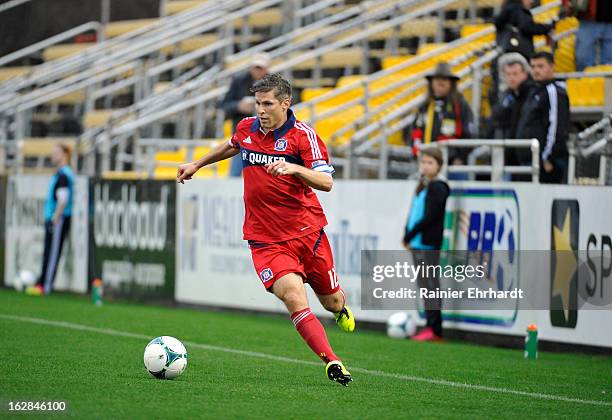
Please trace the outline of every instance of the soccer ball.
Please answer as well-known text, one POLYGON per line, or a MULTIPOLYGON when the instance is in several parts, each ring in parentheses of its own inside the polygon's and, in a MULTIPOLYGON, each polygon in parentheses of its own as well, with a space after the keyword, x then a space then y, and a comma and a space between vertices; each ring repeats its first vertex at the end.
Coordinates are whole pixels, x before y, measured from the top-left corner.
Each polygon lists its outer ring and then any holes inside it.
POLYGON ((27 287, 32 286, 36 283, 36 279, 34 275, 31 271, 25 270, 21 270, 15 278, 13 284, 16 291, 21 292, 27 288, 27 287))
POLYGON ((408 313, 404 312, 397 312, 390 316, 387 322, 387 335, 392 338, 400 339, 404 339, 410 337, 414 335, 416 331, 416 324, 412 318, 408 313))
POLYGON ((187 351, 183 344, 176 338, 169 336, 162 336, 156 338, 149 342, 144 351, 144 365, 148 372, 154 377, 160 379, 173 379, 181 375, 184 371, 187 365, 187 351))

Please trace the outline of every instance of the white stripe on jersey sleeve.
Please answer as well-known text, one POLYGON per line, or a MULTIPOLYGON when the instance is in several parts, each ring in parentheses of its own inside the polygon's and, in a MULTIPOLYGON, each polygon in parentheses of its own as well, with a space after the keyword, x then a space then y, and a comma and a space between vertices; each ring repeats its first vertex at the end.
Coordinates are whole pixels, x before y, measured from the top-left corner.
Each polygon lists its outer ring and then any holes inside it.
POLYGON ((296 123, 296 127, 306 133, 310 143, 313 156, 313 159, 322 159, 322 154, 318 145, 316 134, 313 129, 303 123, 296 123))

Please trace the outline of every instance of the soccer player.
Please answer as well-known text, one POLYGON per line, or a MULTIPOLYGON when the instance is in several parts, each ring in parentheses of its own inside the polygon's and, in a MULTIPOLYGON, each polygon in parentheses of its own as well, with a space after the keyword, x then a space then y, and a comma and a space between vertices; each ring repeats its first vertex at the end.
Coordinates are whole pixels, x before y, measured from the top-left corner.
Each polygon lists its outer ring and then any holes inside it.
POLYGON ((243 232, 249 246, 255 268, 264 287, 276 296, 285 304, 296 329, 309 346, 326 365, 326 373, 329 379, 346 386, 351 380, 351 375, 331 348, 323 326, 309 308, 304 283, 308 283, 316 294, 323 307, 335 315, 336 322, 341 329, 348 332, 354 331, 355 321, 351 310, 346 306, 344 293, 340 288, 328 239, 323 229, 328 223, 313 189, 328 191, 332 190, 334 169, 330 164, 326 146, 312 128, 297 120, 291 108, 291 84, 278 74, 269 74, 254 83, 251 90, 255 98, 256 117, 241 119, 228 143, 224 142, 199 160, 179 166, 176 180, 181 183, 192 178, 200 168, 231 157, 240 153, 243 165, 245 214, 243 232))

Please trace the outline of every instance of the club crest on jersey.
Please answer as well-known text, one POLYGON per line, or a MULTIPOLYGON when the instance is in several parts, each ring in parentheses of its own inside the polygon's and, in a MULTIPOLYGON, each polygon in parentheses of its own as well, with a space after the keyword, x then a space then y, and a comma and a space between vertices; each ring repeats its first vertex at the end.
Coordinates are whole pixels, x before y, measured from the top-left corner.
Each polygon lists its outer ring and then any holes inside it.
POLYGON ((275 151, 286 151, 287 145, 288 143, 286 139, 282 138, 277 140, 276 141, 274 147, 275 151))
POLYGON ((273 273, 271 269, 270 268, 266 268, 260 272, 259 275, 263 283, 264 282, 271 280, 273 276, 273 273))

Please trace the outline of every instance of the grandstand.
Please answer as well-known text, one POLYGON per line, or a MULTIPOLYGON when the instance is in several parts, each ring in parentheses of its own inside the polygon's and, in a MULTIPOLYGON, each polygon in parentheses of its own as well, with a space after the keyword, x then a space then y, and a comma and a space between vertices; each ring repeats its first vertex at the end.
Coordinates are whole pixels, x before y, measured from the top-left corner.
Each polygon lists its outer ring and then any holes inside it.
MULTIPOLYGON (((501 0, 451 0, 343 1, 291 2, 270 0, 255 2, 234 0, 226 2, 171 0, 160 2, 159 18, 87 22, 0 58, 0 90, 3 100, 0 109, 0 138, 4 145, 4 170, 26 169, 41 162, 45 146, 57 138, 78 146, 78 166, 89 173, 99 169, 107 176, 153 177, 160 179, 173 178, 176 164, 204 151, 229 135, 231 128, 219 108, 231 78, 248 67, 248 57, 257 52, 268 52, 273 59, 272 69, 289 77, 295 86, 294 104, 298 117, 314 126, 332 149, 337 168, 344 177, 403 177, 415 170, 406 152, 403 128, 410 124, 424 91, 423 77, 441 60, 448 60, 462 76, 461 89, 471 103, 477 126, 482 126, 490 111, 488 91, 491 84, 490 65, 497 56, 493 26, 487 22, 500 8, 501 0), (26 65, 34 54, 43 60, 39 65, 26 65)), ((611 69, 603 66, 578 74, 573 71, 573 50, 577 22, 574 17, 559 21, 554 35, 556 64, 562 78, 566 78, 572 107, 572 118, 583 128, 603 117, 606 104, 603 87, 611 69)), ((545 1, 534 12, 536 20, 545 21, 558 14, 560 1, 545 1)), ((229 169, 225 164, 201 175, 226 177, 229 169)), ((536 39, 536 45, 546 48, 544 39, 536 39)))

